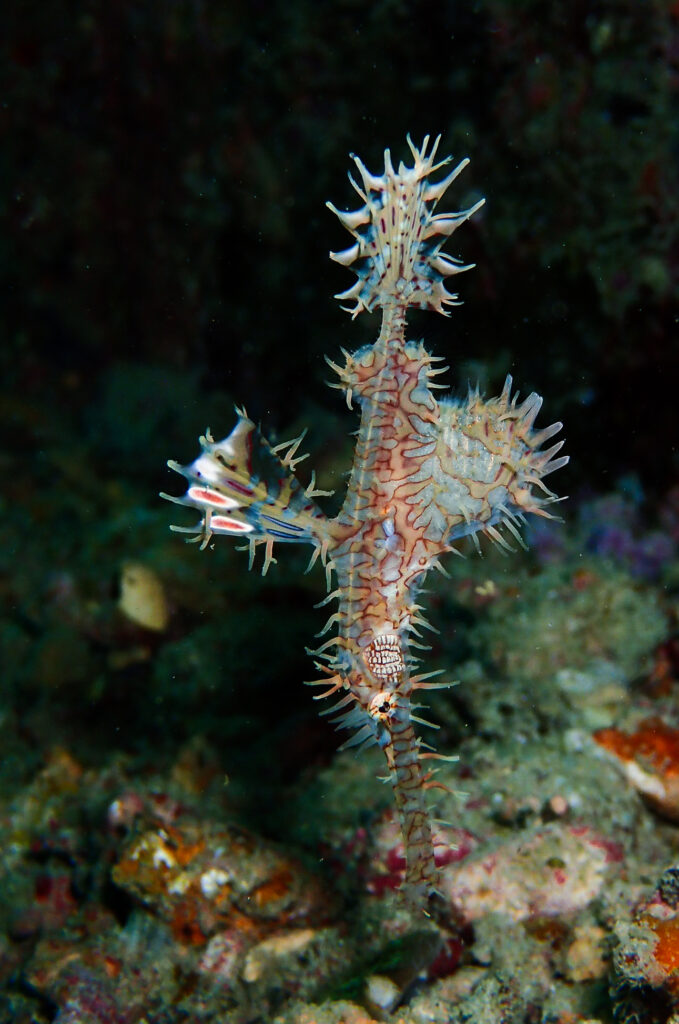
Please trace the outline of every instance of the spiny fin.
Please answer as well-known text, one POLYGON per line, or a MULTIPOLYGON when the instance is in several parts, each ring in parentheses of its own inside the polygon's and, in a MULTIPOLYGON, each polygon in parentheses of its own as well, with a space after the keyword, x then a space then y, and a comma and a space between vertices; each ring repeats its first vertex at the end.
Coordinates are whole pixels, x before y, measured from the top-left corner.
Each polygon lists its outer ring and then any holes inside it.
MULTIPOLYGON (((568 456, 557 456, 563 444, 563 440, 544 450, 539 447, 560 431, 561 422, 535 431, 534 424, 542 403, 540 396, 532 392, 520 405, 517 394, 512 395, 512 378, 508 375, 500 397, 484 399, 477 389, 471 390, 465 400, 444 400, 439 404, 440 424, 431 430, 436 441, 437 464, 440 471, 437 491, 429 505, 422 509, 421 516, 427 516, 450 544, 469 535, 479 551, 479 535, 484 534, 505 551, 515 550, 500 530, 503 526, 515 541, 525 547, 517 526, 527 513, 552 519, 548 506, 560 500, 546 485, 543 478, 567 464, 568 456)), ((410 500, 416 506, 419 499, 415 497, 410 500)))
POLYGON ((168 462, 169 467, 184 476, 190 482, 186 494, 179 498, 162 494, 167 500, 199 509, 203 516, 195 529, 176 527, 181 532, 192 532, 205 545, 214 533, 245 536, 248 540, 251 564, 257 543, 265 543, 264 573, 273 560, 274 541, 313 543, 321 553, 327 551, 327 518, 294 476, 293 468, 300 458, 295 456, 301 437, 288 445, 272 448, 252 421, 239 409, 239 419, 231 434, 216 443, 208 432, 200 438, 201 454, 189 465, 183 466, 173 461, 168 462), (285 448, 289 449, 282 459, 277 453, 285 448))
POLYGON ((441 181, 431 184, 429 176, 450 162, 450 157, 435 162, 440 135, 428 153, 429 136, 425 137, 419 150, 408 136, 407 141, 414 160, 412 168, 401 162, 397 172, 393 167, 390 150, 384 152, 384 173, 379 176, 371 174, 359 158, 353 156, 360 175, 360 185, 350 176, 350 180, 364 204, 355 212, 341 212, 331 203, 326 204, 355 238, 355 243, 343 252, 330 252, 331 259, 354 270, 358 279, 350 288, 334 297, 356 303, 346 308, 355 317, 360 311, 393 305, 431 309, 448 315, 444 307, 457 304, 457 296, 448 292, 443 285, 444 278, 472 268, 454 257, 440 251, 447 238, 484 204, 483 198, 462 212, 434 215, 434 207, 448 187, 469 162, 465 158, 441 181))

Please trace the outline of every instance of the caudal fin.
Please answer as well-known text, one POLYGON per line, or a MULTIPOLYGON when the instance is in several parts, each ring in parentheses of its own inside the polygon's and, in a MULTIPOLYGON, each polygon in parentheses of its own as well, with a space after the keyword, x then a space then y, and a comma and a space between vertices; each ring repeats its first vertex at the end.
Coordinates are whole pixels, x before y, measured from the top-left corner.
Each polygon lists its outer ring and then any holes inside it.
POLYGON ((354 212, 341 212, 331 203, 326 203, 357 241, 343 252, 330 252, 330 258, 354 270, 358 279, 352 287, 334 297, 345 300, 354 300, 355 305, 342 307, 355 316, 362 311, 392 305, 431 309, 448 315, 444 307, 456 304, 457 296, 448 292, 443 283, 446 278, 473 267, 440 251, 447 238, 484 204, 483 198, 462 212, 434 214, 434 208, 449 186, 470 161, 464 158, 442 181, 430 183, 429 176, 450 162, 450 156, 434 163, 440 135, 428 153, 429 136, 425 137, 419 150, 408 136, 407 141, 414 159, 414 166, 408 167, 401 161, 397 172, 393 166, 389 149, 384 154, 384 173, 380 176, 372 175, 358 157, 353 157, 361 178, 360 186, 349 174, 351 182, 364 204, 354 212))
POLYGON ((272 448, 251 420, 240 411, 238 423, 229 436, 216 443, 209 433, 200 439, 201 455, 186 467, 171 460, 167 465, 187 478, 189 485, 184 496, 160 495, 170 501, 198 509, 202 518, 196 527, 173 527, 176 531, 192 534, 205 545, 215 533, 247 537, 252 554, 256 544, 266 543, 264 572, 273 559, 273 543, 279 541, 312 543, 324 553, 327 543, 327 519, 312 497, 330 492, 314 490, 314 478, 305 490, 294 476, 294 465, 306 456, 295 456, 301 439, 272 448))

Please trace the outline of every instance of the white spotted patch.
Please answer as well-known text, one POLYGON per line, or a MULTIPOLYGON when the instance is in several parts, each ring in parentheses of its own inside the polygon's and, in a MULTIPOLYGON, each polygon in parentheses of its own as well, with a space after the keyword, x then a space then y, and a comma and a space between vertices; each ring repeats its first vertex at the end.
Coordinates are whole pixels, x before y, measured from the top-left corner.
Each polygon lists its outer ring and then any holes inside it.
POLYGON ((371 674, 378 679, 391 679, 405 672, 405 664, 399 639, 395 634, 377 635, 364 651, 364 660, 371 674))

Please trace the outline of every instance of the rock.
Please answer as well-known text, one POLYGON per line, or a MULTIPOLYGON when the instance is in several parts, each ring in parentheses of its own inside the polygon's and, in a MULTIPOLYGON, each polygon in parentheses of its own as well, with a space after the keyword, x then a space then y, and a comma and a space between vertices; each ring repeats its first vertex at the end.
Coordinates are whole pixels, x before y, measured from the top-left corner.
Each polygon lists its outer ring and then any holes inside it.
POLYGON ((606 933, 600 926, 591 924, 578 926, 574 929, 573 940, 568 948, 565 959, 565 974, 570 981, 577 982, 590 981, 605 976, 608 966, 605 947, 606 933))
POLYGON ((272 845, 240 828, 203 821, 179 822, 141 831, 129 842, 113 871, 113 881, 154 910, 158 916, 171 923, 176 938, 181 942, 197 945, 204 944, 214 934, 236 926, 246 928, 253 941, 261 940, 274 930, 293 924, 311 923, 328 913, 329 904, 318 879, 272 845))
POLYGON ((164 632, 167 628, 170 616, 168 603, 162 581, 156 572, 144 564, 136 562, 127 562, 122 569, 120 583, 121 592, 118 606, 123 615, 137 625, 154 632, 164 632))
POLYGON ((501 913, 517 921, 543 916, 557 916, 572 914, 586 907, 599 893, 622 857, 619 847, 587 827, 567 825, 559 822, 536 829, 507 841, 489 853, 480 856, 472 855, 460 864, 446 866, 442 872, 441 890, 468 923, 491 913, 501 913))
POLYGON ((259 980, 266 971, 280 966, 281 962, 302 952, 313 940, 316 934, 315 929, 306 928, 275 935, 259 943, 250 950, 246 956, 242 974, 244 980, 249 983, 253 983, 259 980))

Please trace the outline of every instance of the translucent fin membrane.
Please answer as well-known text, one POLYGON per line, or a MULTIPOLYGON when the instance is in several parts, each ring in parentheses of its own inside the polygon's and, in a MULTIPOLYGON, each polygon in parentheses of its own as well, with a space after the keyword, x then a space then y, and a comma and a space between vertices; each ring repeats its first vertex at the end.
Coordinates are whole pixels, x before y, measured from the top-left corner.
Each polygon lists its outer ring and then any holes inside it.
MULTIPOLYGON (((311 542, 322 548, 327 545, 325 534, 326 516, 311 499, 312 485, 305 490, 294 476, 293 468, 303 457, 295 456, 302 437, 273 449, 250 419, 240 412, 238 423, 230 435, 216 443, 208 432, 200 440, 202 451, 196 460, 185 467, 171 460, 168 465, 187 479, 190 484, 184 496, 161 495, 167 500, 198 509, 202 515, 197 527, 173 527, 180 532, 192 533, 206 545, 213 533, 247 537, 250 543, 282 541, 287 542, 311 542)), ((269 548, 268 561, 272 560, 269 548)))
POLYGON ((335 297, 355 302, 353 306, 342 306, 354 316, 361 311, 392 305, 424 308, 446 313, 444 306, 456 304, 457 296, 448 292, 443 283, 446 278, 472 268, 452 256, 442 253, 441 249, 448 237, 484 204, 483 198, 462 212, 433 214, 437 202, 469 161, 464 159, 440 181, 431 184, 428 177, 450 162, 451 157, 435 162, 440 135, 428 153, 429 135, 418 150, 408 135, 408 144, 415 162, 411 168, 401 162, 397 172, 393 167, 390 151, 385 149, 383 175, 372 175, 359 158, 353 157, 360 175, 360 184, 349 177, 363 204, 357 211, 341 212, 331 203, 327 204, 357 241, 343 252, 330 252, 330 258, 354 270, 358 279, 354 285, 335 297))
POLYGON ((449 543, 468 535, 478 544, 478 533, 484 533, 505 551, 514 550, 513 542, 524 546, 519 530, 526 513, 552 518, 548 507, 559 500, 544 483, 544 478, 567 463, 569 456, 557 456, 564 442, 560 441, 545 449, 539 447, 560 432, 562 425, 559 421, 539 431, 533 427, 542 403, 541 397, 533 392, 519 405, 518 395, 511 396, 512 378, 508 375, 501 396, 487 400, 472 390, 465 401, 447 401, 440 404, 440 423, 432 432, 438 434, 436 448, 420 469, 424 481, 428 475, 432 485, 428 503, 422 501, 422 491, 411 500, 423 508, 422 515, 428 518, 430 535, 446 536, 449 543))

